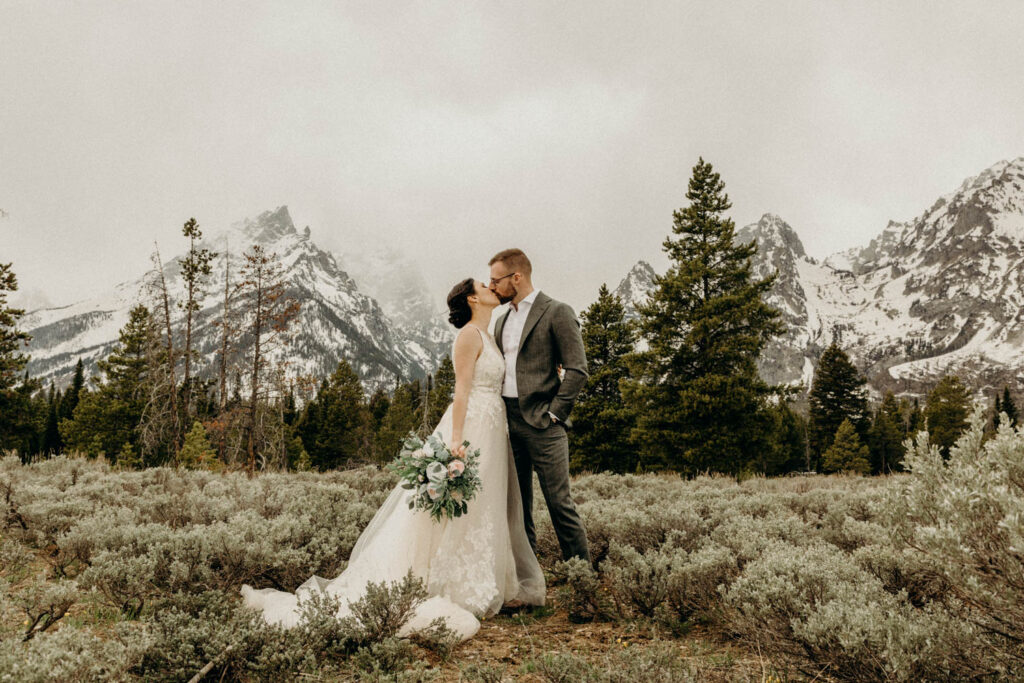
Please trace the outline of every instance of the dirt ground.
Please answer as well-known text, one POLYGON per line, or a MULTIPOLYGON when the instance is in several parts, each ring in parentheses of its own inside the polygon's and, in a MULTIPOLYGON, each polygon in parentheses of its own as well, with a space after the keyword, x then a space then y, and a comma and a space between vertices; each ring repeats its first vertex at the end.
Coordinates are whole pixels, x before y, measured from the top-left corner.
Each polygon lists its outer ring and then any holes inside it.
POLYGON ((682 636, 675 637, 665 631, 633 622, 615 623, 597 621, 581 624, 569 622, 566 609, 560 609, 550 595, 548 605, 542 608, 525 609, 515 614, 500 614, 482 622, 480 631, 472 639, 458 646, 448 662, 442 664, 434 657, 432 664, 441 667, 444 681, 463 682, 462 669, 473 664, 481 664, 505 669, 506 680, 541 681, 541 677, 520 673, 519 668, 527 660, 547 653, 568 652, 598 661, 605 655, 618 649, 647 647, 654 639, 667 640, 677 645, 679 654, 699 675, 699 680, 716 681, 769 681, 769 666, 759 658, 756 652, 750 652, 699 626, 682 636))

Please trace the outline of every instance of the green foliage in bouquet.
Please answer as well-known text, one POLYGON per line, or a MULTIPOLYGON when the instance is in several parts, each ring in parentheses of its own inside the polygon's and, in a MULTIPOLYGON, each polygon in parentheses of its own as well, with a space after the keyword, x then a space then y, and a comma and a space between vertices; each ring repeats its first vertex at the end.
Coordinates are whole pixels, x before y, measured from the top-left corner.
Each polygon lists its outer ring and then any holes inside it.
POLYGON ((464 441, 462 445, 466 448, 465 456, 455 457, 437 433, 432 434, 424 441, 412 433, 404 440, 400 453, 387 468, 399 476, 402 488, 415 492, 409 502, 409 509, 427 510, 433 519, 440 522, 442 515, 450 519, 460 517, 468 511, 467 501, 471 500, 480 488, 478 472, 479 449, 469 450, 470 442, 464 441))

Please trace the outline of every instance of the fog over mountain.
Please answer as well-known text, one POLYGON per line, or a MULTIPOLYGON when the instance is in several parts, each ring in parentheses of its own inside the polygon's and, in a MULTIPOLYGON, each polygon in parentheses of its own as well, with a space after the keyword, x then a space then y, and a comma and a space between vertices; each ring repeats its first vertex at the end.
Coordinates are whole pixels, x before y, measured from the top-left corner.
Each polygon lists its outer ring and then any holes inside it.
MULTIPOLYGON (((272 359, 285 362, 288 374, 323 378, 332 372, 341 359, 349 361, 369 389, 394 386, 396 377, 407 379, 432 373, 449 348, 453 334, 437 306, 423 295, 422 277, 410 263, 392 252, 367 256, 350 255, 351 264, 368 285, 366 292, 331 253, 317 246, 310 227, 297 231, 286 205, 239 222, 203 242, 218 253, 194 331, 200 377, 216 372, 221 331, 214 325, 221 317, 226 258, 230 258, 229 274, 236 283, 244 249, 260 243, 268 254, 277 254, 283 267, 288 294, 302 302, 298 318, 291 324, 291 344, 274 352, 272 359), (385 297, 384 307, 367 290, 385 297)), ((28 350, 31 355, 29 374, 66 384, 80 356, 91 373, 96 373, 95 361, 109 355, 134 303, 148 303, 146 280, 152 274, 140 273, 138 278, 117 285, 107 294, 60 307, 33 310, 22 325, 33 336, 28 350)), ((170 258, 165 254, 164 270, 171 295, 178 301, 184 295, 180 269, 183 253, 170 258)), ((180 312, 175 306, 174 323, 180 322, 180 312)))

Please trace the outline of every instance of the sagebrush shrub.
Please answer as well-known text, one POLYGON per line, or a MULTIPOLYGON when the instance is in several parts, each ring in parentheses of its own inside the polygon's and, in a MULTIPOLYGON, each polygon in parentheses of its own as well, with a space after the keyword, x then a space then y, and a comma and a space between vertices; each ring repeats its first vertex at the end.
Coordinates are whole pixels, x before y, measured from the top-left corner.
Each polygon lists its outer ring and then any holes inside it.
POLYGON ((968 430, 956 441, 946 460, 924 431, 905 443, 904 467, 911 475, 900 480, 888 499, 889 525, 896 545, 914 551, 921 565, 934 574, 956 615, 981 629, 992 650, 993 657, 1006 672, 1024 672, 1024 545, 1024 429, 1011 427, 1009 419, 1003 419, 993 437, 986 442, 984 413, 979 407, 973 414, 968 430))

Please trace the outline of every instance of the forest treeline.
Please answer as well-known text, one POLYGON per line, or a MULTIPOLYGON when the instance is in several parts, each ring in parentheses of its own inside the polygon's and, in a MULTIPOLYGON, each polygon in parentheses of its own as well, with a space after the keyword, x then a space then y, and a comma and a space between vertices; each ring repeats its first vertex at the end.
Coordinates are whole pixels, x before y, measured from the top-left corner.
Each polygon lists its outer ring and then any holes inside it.
MULTIPOLYGON (((204 247, 198 223, 192 218, 181 229, 189 247, 181 265, 183 292, 170 292, 158 251, 151 275, 110 356, 97 362, 98 374, 87 378, 80 359, 70 386, 59 388, 27 375, 24 348, 31 336, 18 327, 24 311, 7 304, 18 283, 10 263, 0 265, 0 449, 17 452, 24 463, 73 450, 128 468, 171 465, 190 468, 264 470, 326 470, 391 460, 405 434, 431 432, 451 400, 455 375, 449 356, 426 378, 395 378, 394 386, 367 395, 350 359, 340 358, 329 378, 302 377, 289 373, 286 361, 289 333, 302 304, 287 294, 287 280, 278 258, 256 243, 243 253, 235 273, 226 273, 223 293, 210 291, 211 264, 218 255, 204 247), (213 367, 202 368, 193 337, 195 319, 208 297, 219 297, 218 344, 213 367)), ((881 473, 901 470, 905 440, 925 428, 944 453, 967 427, 973 399, 957 376, 943 377, 922 400, 887 393, 880 402, 869 402, 866 381, 836 342, 823 351, 805 401, 802 387, 770 385, 758 374, 757 361, 766 344, 785 330, 778 311, 765 302, 775 277, 756 278, 751 269, 756 243, 735 243, 735 225, 724 213, 732 206, 719 175, 702 158, 693 170, 686 195, 690 205, 673 213, 672 233, 662 243, 671 265, 633 316, 627 316, 624 303, 602 285, 593 304, 579 314, 590 376, 576 406, 569 438, 573 471, 719 473, 775 475, 803 471, 881 473)), ((1018 420, 1015 400, 1007 386, 993 398, 989 424, 1018 420)))

